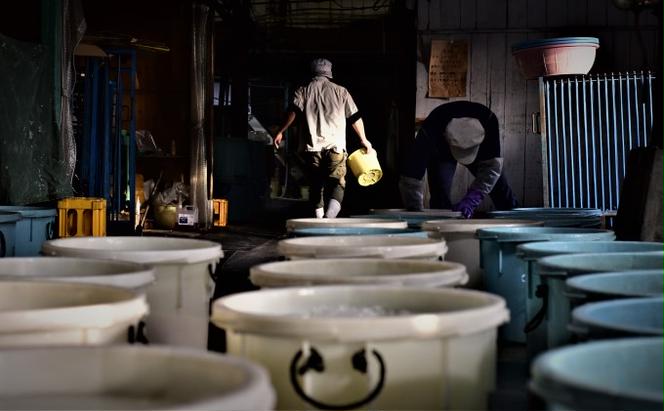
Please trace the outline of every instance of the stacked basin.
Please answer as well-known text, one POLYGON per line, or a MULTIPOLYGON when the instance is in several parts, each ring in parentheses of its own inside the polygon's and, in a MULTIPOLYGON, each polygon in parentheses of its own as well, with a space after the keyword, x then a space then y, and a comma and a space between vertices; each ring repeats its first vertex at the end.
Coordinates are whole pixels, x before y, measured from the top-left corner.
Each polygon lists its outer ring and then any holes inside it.
POLYGON ((443 219, 457 219, 461 218, 461 212, 443 209, 426 209, 419 211, 410 211, 403 209, 372 209, 370 215, 364 216, 355 216, 358 217, 370 217, 386 219, 393 219, 406 221, 409 227, 412 228, 419 229, 425 221, 443 219))
POLYGON ((21 217, 19 213, 1 212, 0 210, 0 257, 10 257, 15 255, 16 231, 16 226, 21 217))
POLYGON ((493 218, 524 219, 540 221, 544 221, 544 226, 557 227, 599 228, 601 224, 601 220, 602 214, 601 210, 593 208, 517 208, 512 210, 488 212, 488 215, 493 218))
POLYGON ((612 240, 616 237, 612 231, 596 229, 556 227, 497 227, 477 230, 477 237, 480 241, 481 265, 484 270, 484 279, 486 290, 504 297, 510 310, 511 316, 510 323, 501 329, 501 338, 511 342, 526 343, 526 337, 524 330, 526 324, 527 264, 517 256, 517 247, 522 244, 541 241, 587 242, 592 241, 612 240))

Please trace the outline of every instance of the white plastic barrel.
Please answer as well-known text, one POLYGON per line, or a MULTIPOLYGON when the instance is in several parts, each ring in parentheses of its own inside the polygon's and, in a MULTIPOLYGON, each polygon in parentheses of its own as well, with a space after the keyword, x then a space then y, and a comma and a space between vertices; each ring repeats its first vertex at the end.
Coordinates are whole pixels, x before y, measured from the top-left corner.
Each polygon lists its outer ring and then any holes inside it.
POLYGON ((161 343, 173 345, 206 348, 209 317, 209 302, 214 285, 211 276, 217 263, 224 255, 219 243, 202 240, 162 237, 73 237, 48 241, 43 244, 43 254, 51 255, 119 260, 148 264, 155 267, 156 282, 147 289, 147 298, 151 312, 146 322, 148 338, 151 343, 161 343))
POLYGON ((468 277, 465 267, 458 263, 415 260, 355 259, 330 259, 323 264, 318 260, 297 260, 267 263, 254 266, 250 269, 250 279, 254 285, 261 287, 305 286, 312 285, 337 284, 381 284, 430 287, 455 286, 466 284, 468 277))
POLYGON ((544 223, 540 221, 524 220, 494 219, 480 219, 460 220, 444 219, 425 221, 422 225, 422 230, 428 232, 431 238, 444 238, 448 247, 448 251, 446 255, 446 260, 462 263, 466 266, 470 278, 467 286, 471 288, 483 288, 483 273, 480 263, 480 248, 479 239, 474 235, 478 229, 497 227, 540 226, 544 223))
POLYGON ((387 235, 370 235, 368 236, 328 236, 295 238, 280 240, 277 245, 277 251, 282 255, 292 259, 351 258, 375 258, 392 259, 403 258, 426 259, 443 259, 447 251, 447 247, 444 239, 434 239, 415 237, 395 237, 387 235))
POLYGON ((16 257, 0 259, 0 280, 19 280, 23 281, 32 280, 40 281, 45 280, 107 285, 131 289, 138 292, 145 292, 146 288, 152 284, 155 279, 153 267, 142 264, 118 261, 60 257, 16 257))
POLYGON ((503 298, 486 293, 457 289, 354 285, 269 289, 236 294, 216 300, 213 304, 212 322, 226 331, 228 353, 244 356, 265 366, 277 391, 277 409, 418 409, 473 410, 486 409, 488 393, 495 388, 496 328, 509 319, 503 298))
MULTIPOLYGON (((101 345, 128 342, 129 328, 137 325, 139 321, 148 311, 145 296, 126 289, 116 287, 58 282, 14 281, 0 281, 0 348, 12 347, 54 345, 101 345)), ((3 364, 0 369, 5 369, 7 364, 3 364)))
POLYGON ((272 410, 275 402, 274 392, 265 369, 244 359, 225 355, 167 347, 114 346, 107 347, 16 349, 0 350, 0 410, 216 410, 239 411, 272 410))
POLYGON ((353 227, 376 228, 406 229, 409 224, 405 221, 395 221, 377 218, 336 218, 332 219, 322 218, 298 218, 287 220, 286 227, 289 232, 296 229, 308 228, 353 227))

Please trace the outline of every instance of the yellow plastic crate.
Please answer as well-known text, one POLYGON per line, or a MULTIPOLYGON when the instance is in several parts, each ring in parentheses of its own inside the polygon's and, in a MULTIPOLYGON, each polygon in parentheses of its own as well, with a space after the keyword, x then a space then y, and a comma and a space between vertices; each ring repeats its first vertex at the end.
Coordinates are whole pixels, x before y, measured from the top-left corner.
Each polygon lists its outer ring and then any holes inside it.
POLYGON ((224 199, 212 199, 212 218, 213 226, 217 226, 224 227, 227 225, 228 205, 228 201, 224 199))
POLYGON ((58 201, 58 210, 59 232, 59 237, 90 236, 106 236, 106 200, 103 198, 79 197, 71 197, 58 201))

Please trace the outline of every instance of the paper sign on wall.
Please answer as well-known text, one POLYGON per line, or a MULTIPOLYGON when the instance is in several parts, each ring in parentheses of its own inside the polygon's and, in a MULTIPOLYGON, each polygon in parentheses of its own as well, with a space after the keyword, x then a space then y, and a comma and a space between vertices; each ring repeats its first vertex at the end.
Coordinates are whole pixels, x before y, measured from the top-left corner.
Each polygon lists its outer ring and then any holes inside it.
POLYGON ((432 40, 429 67, 428 97, 466 97, 466 91, 468 62, 468 42, 465 40, 432 40))

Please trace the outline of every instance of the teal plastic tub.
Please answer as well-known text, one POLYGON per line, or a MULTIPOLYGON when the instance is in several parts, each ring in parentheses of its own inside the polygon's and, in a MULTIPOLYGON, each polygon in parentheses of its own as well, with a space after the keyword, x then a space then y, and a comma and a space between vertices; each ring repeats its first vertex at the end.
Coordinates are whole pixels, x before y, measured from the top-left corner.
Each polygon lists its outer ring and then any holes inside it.
POLYGON ((0 212, 8 212, 20 214, 20 219, 16 222, 15 243, 15 256, 39 256, 43 242, 54 238, 56 229, 57 209, 53 208, 34 207, 24 206, 0 206, 0 212))
POLYGON ((622 299, 585 304, 575 309, 572 313, 572 324, 569 329, 576 334, 579 340, 591 340, 611 338, 648 336, 663 336, 663 317, 664 299, 659 298, 638 298, 622 299))
POLYGON ((527 267, 524 261, 517 257, 516 252, 517 246, 526 243, 538 241, 560 241, 575 242, 606 241, 616 238, 613 232, 608 230, 558 227, 497 227, 477 230, 476 235, 480 242, 480 264, 484 271, 484 283, 487 291, 500 295, 505 299, 511 314, 510 322, 500 329, 500 337, 505 340, 513 342, 526 343, 526 337, 524 330, 526 322, 526 289, 527 267))
POLYGON ((664 295, 664 275, 662 270, 635 270, 631 271, 599 273, 577 276, 566 280, 566 285, 569 295, 573 302, 573 305, 580 305, 584 303, 623 298, 638 297, 652 297, 664 295))
POLYGON ((428 237, 428 232, 412 229, 397 229, 370 227, 323 227, 321 228, 302 228, 291 231, 291 236, 298 237, 321 236, 337 236, 360 235, 382 235, 399 236, 428 237))
POLYGON ((421 211, 410 211, 403 209, 376 209, 371 210, 371 214, 362 216, 353 216, 351 217, 372 218, 380 218, 393 219, 407 221, 409 229, 410 228, 420 229, 423 223, 430 220, 451 219, 458 219, 462 217, 461 212, 443 209, 425 209, 421 211))
POLYGON ((0 212, 0 257, 11 257, 15 255, 15 248, 16 226, 17 223, 20 219, 20 215, 16 213, 4 212, 0 212))
POLYGON ((591 342, 553 350, 537 358, 533 365, 529 387, 535 394, 545 400, 548 410, 628 410, 633 411, 662 410, 664 397, 662 387, 664 382, 663 373, 663 353, 664 339, 654 338, 631 338, 591 342))
POLYGON ((601 210, 593 208, 518 208, 511 210, 489 212, 488 215, 493 218, 525 219, 538 220, 544 221, 544 226, 555 227, 599 228, 601 224, 601 218, 602 214, 601 210))
POLYGON ((538 327, 546 327, 546 345, 538 348, 539 352, 573 342, 572 336, 568 329, 571 319, 571 303, 566 286, 566 279, 585 274, 615 271, 614 272, 644 269, 664 270, 664 252, 657 252, 615 253, 571 254, 546 257, 539 260, 539 275, 541 282, 541 296, 544 301, 542 309, 538 316, 543 321, 538 327))
POLYGON ((544 313, 542 309, 543 305, 544 293, 539 272, 538 260, 549 256, 567 254, 625 252, 638 252, 663 251, 662 243, 653 242, 621 241, 570 242, 562 241, 550 241, 548 242, 535 242, 521 245, 517 247, 517 256, 524 260, 527 268, 526 285, 526 314, 527 322, 525 328, 528 350, 528 356, 530 360, 547 346, 546 327, 542 325, 544 313))

